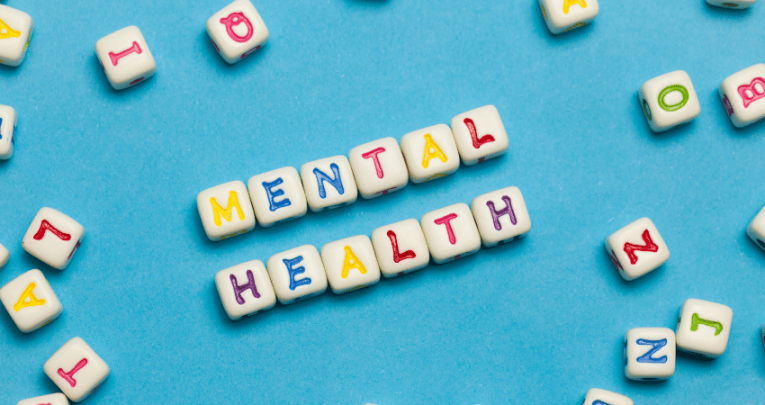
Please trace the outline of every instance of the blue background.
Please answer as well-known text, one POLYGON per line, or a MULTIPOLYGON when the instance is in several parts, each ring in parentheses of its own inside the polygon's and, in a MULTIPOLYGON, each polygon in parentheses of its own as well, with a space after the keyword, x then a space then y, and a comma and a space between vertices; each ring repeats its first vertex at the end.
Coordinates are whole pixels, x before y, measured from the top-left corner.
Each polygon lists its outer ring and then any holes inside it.
POLYGON ((112 366, 112 374, 86 403, 388 404, 436 404, 579 403, 590 387, 624 392, 639 404, 765 403, 765 354, 759 335, 765 315, 761 304, 765 256, 745 235, 745 226, 765 203, 763 124, 737 131, 729 121, 716 91, 722 79, 762 60, 764 3, 743 12, 711 8, 702 0, 604 1, 594 24, 558 37, 549 34, 536 1, 445 0, 434 2, 388 0, 254 1, 272 34, 269 45, 233 67, 218 57, 203 27, 207 18, 229 2, 192 0, 177 2, 96 0, 65 2, 3 0, 33 16, 35 30, 25 62, 18 68, 0 67, 0 103, 13 106, 20 113, 14 158, 0 166, 0 242, 11 249, 11 261, 0 272, 0 285, 33 268, 41 268, 64 304, 63 316, 37 332, 21 334, 6 314, 0 314, 0 402, 9 403, 56 390, 41 369, 48 357, 72 336, 81 336, 112 366), (214 274, 221 269, 309 243, 316 246, 371 230, 512 184, 522 189, 534 224, 528 238, 341 296, 325 295, 235 322, 228 321, 214 286, 214 274), (346 153, 355 145, 445 122, 457 114, 487 104, 497 105, 510 135, 510 150, 504 157, 459 170, 452 176, 380 197, 213 244, 206 239, 195 206, 198 191, 284 166, 346 153), (734 320, 727 352, 714 362, 678 355, 676 374, 666 383, 639 383, 624 379, 620 342, 628 328, 649 326, 673 328, 680 305, 689 297, 715 301, 733 307, 734 320), (660 136, 650 132, 636 97, 642 82, 678 68, 691 74, 703 111, 693 123, 660 136), (606 236, 643 215, 653 219, 669 247, 672 257, 661 269, 628 284, 618 276, 602 246, 606 236), (96 60, 93 46, 99 38, 133 23, 141 28, 158 64, 157 76, 129 90, 113 92, 96 60), (88 234, 70 266, 61 273, 23 252, 20 241, 36 212, 44 205, 59 209, 83 224, 88 234))

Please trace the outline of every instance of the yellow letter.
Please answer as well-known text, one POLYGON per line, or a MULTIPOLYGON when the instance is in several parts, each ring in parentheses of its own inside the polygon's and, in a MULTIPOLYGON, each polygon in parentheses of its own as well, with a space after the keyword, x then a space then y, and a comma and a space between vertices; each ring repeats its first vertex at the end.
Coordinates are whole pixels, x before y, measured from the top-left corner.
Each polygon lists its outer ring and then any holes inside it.
POLYGON ((21 37, 20 36, 20 31, 17 31, 13 29, 9 26, 2 20, 0 18, 0 39, 15 38, 21 37))
POLYGON ((33 290, 35 289, 36 285, 33 281, 27 287, 21 295, 17 302, 13 307, 16 312, 26 307, 37 306, 44 305, 46 301, 43 299, 38 299, 34 294, 33 290))
POLYGON ((564 14, 568 14, 569 12, 569 7, 572 5, 577 4, 581 6, 582 8, 586 8, 587 6, 585 0, 564 0, 563 8, 564 14))
POLYGON ((427 169, 429 166, 429 161, 437 156, 445 164, 448 160, 448 159, 437 143, 433 141, 431 134, 426 134, 424 135, 426 143, 424 150, 423 162, 422 163, 423 168, 427 169))
POLYGON ((240 220, 244 220, 245 216, 239 203, 236 191, 231 191, 229 197, 226 209, 223 209, 217 202, 213 196, 210 200, 212 206, 215 224, 219 227, 222 226, 221 217, 222 215, 229 223, 232 219, 232 208, 236 208, 238 211, 238 216, 240 220))
POLYGON ((366 270, 363 264, 357 257, 353 252, 349 246, 344 246, 345 253, 345 257, 342 270, 341 277, 343 278, 347 278, 350 269, 358 269, 361 274, 366 274, 366 270))

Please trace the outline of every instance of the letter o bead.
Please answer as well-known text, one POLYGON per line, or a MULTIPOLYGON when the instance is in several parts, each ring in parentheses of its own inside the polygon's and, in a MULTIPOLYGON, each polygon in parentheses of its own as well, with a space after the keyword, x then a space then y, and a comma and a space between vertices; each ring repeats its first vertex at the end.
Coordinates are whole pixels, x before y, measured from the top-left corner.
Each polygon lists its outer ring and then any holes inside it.
POLYGON ((676 359, 676 342, 674 330, 666 328, 636 328, 628 331, 624 340, 624 350, 625 374, 628 379, 639 381, 655 381, 668 379, 674 374, 676 359))
POLYGON ((765 64, 760 63, 749 67, 738 72, 726 78, 721 84, 719 92, 724 107, 730 119, 735 127, 741 128, 755 123, 765 118, 765 64))
POLYGON ((639 90, 639 97, 641 108, 651 129, 658 133, 666 131, 693 120, 700 114, 700 103, 689 75, 684 71, 678 70, 654 78, 644 83, 639 90))
POLYGON ((257 10, 249 0, 236 0, 225 7, 209 18, 206 25, 207 31, 215 48, 223 59, 230 64, 236 63, 264 46, 269 38, 269 32, 263 20, 257 10))

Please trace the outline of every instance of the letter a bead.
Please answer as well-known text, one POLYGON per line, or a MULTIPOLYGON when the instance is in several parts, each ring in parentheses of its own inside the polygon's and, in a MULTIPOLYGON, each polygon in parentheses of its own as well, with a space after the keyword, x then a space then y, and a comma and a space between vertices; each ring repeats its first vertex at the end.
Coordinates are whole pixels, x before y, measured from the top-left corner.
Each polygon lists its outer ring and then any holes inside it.
POLYGON ((64 394, 57 393, 38 397, 26 399, 19 402, 15 405, 69 405, 69 402, 64 394))
POLYGON ((479 251, 481 246, 481 237, 469 206, 463 203, 459 203, 427 213, 422 217, 420 221, 429 250, 434 261, 440 264, 461 258, 479 251))
POLYGON ((628 331, 624 339, 625 373, 626 377, 632 380, 643 381, 649 381, 666 380, 674 374, 676 358, 676 341, 674 332, 667 328, 636 328, 628 331))
POLYGON ((231 320, 237 320, 244 316, 250 316, 269 309, 275 305, 276 298, 273 286, 263 263, 259 260, 252 260, 220 271, 216 274, 215 283, 225 311, 231 320))
POLYGON ((11 106, 0 105, 0 160, 6 160, 12 157, 14 149, 16 125, 17 125, 17 115, 15 110, 11 106))
POLYGON ((474 217, 484 246, 489 247, 495 246, 500 243, 509 242, 528 233, 531 227, 531 223, 525 202, 520 190, 516 187, 509 187, 476 197, 471 204, 474 217))
POLYGON ((246 233, 255 228, 255 214, 246 187, 242 181, 233 181, 210 188, 199 193, 197 197, 197 207, 206 234, 211 241, 218 241, 246 233))
POLYGON ((608 237, 605 247, 614 265, 622 277, 629 281, 642 276, 664 264, 668 259, 670 255, 667 247, 653 222, 648 218, 642 218, 631 223, 608 237))
POLYGON ((634 405, 634 402, 629 398, 625 396, 612 392, 600 389, 593 388, 588 391, 583 405, 634 405))
POLYGON ((765 64, 760 63, 742 70, 730 76, 723 81, 719 89, 719 93, 727 113, 735 127, 739 128, 747 126, 757 122, 765 117, 765 64))
POLYGON ((247 0, 236 0, 209 18, 206 25, 208 33, 217 51, 227 63, 233 64, 238 62, 265 45, 269 37, 269 33, 263 20, 251 2, 247 0))
POLYGON ((700 114, 700 104, 690 77, 686 72, 679 70, 653 78, 642 85, 639 91, 639 98, 642 110, 651 129, 655 132, 664 132, 682 124, 690 122, 700 114))
POLYGON ((707 0, 707 3, 711 5, 731 9, 745 9, 750 7, 756 3, 756 0, 707 0))
POLYGON ((599 12, 599 7, 598 0, 539 0, 544 19, 551 33, 556 34, 564 33, 583 26, 589 23, 595 19, 599 12))
POLYGON ((34 269, 23 274, 11 281, 0 289, 0 300, 16 325, 25 334, 36 330, 56 319, 63 312, 63 307, 54 291, 40 270, 34 269))
POLYGON ((19 66, 23 61, 31 38, 33 27, 33 20, 28 14, 19 10, 0 4, 0 64, 11 66, 19 66))
POLYGON ((712 358, 718 357, 725 352, 729 337, 732 320, 732 309, 724 305, 696 299, 689 299, 683 304, 677 326, 676 334, 677 346, 679 350, 712 358))
POLYGON ((33 220, 22 241, 22 246, 28 253, 52 267, 62 271, 67 267, 80 245, 85 234, 83 226, 68 216, 52 208, 44 207, 37 214, 33 220))
POLYGON ((451 129, 444 123, 408 133, 401 138, 401 147, 409 172, 410 179, 414 184, 430 181, 454 173, 459 167, 459 153, 451 129))
POLYGON ((139 28, 135 26, 130 26, 112 33, 100 39, 96 44, 96 53, 110 83, 114 89, 119 90, 135 85, 154 75, 156 68, 156 64, 152 54, 139 28))
POLYGON ((508 137, 497 108, 491 104, 455 116, 451 121, 451 127, 462 162, 467 166, 473 165, 506 153, 509 143, 508 137))
POLYGON ((94 350, 80 337, 75 337, 65 344, 46 361, 43 367, 45 373, 72 402, 80 402, 90 395, 109 375, 110 369, 104 360, 96 354, 94 350))
POLYGON ((330 286, 335 294, 340 294, 377 284, 380 279, 380 272, 378 264, 370 238, 364 234, 328 243, 321 248, 321 253, 330 286))

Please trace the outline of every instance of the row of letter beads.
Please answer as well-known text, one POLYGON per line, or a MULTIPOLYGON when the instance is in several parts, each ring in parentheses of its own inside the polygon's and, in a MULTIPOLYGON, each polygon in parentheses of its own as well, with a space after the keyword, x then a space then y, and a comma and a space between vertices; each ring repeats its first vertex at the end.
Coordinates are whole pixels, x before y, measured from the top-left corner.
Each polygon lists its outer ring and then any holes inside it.
POLYGON ((0 4, 0 64, 11 66, 18 66, 23 62, 33 30, 33 20, 28 14, 22 11, 0 4))
POLYGON ((9 106, 4 105, 0 105, 0 160, 6 160, 11 158, 13 154, 15 140, 14 136, 17 128, 17 115, 15 109, 9 106))
POLYGON ((365 235, 354 236, 325 244, 319 252, 314 246, 306 245, 270 256, 266 266, 257 259, 218 272, 214 279, 226 313, 233 320, 272 308, 277 300, 284 305, 324 293, 329 285, 334 293, 340 294, 376 284, 382 277, 394 277, 424 268, 432 257, 435 263, 443 263, 477 252, 482 244, 487 247, 512 240, 528 232, 531 224, 523 196, 517 187, 510 187, 476 197, 472 203, 472 209, 464 202, 427 213, 421 219, 421 224, 415 219, 409 219, 378 228, 372 234, 372 239, 365 235))
POLYGON ((358 194, 367 199, 377 197, 404 188, 410 181, 418 183, 445 176, 457 170, 461 158, 465 165, 472 165, 505 153, 509 145, 507 134, 496 107, 489 105, 458 115, 451 120, 452 127, 441 124, 403 135, 400 145, 394 138, 384 138, 355 147, 349 152, 349 159, 341 155, 313 161, 302 165, 299 172, 291 167, 285 167, 251 177, 246 188, 242 181, 229 182, 200 192, 197 198, 197 205, 204 229, 210 241, 218 241, 253 230, 257 221, 264 227, 305 215, 308 208, 315 212, 350 204, 356 201, 358 194))

